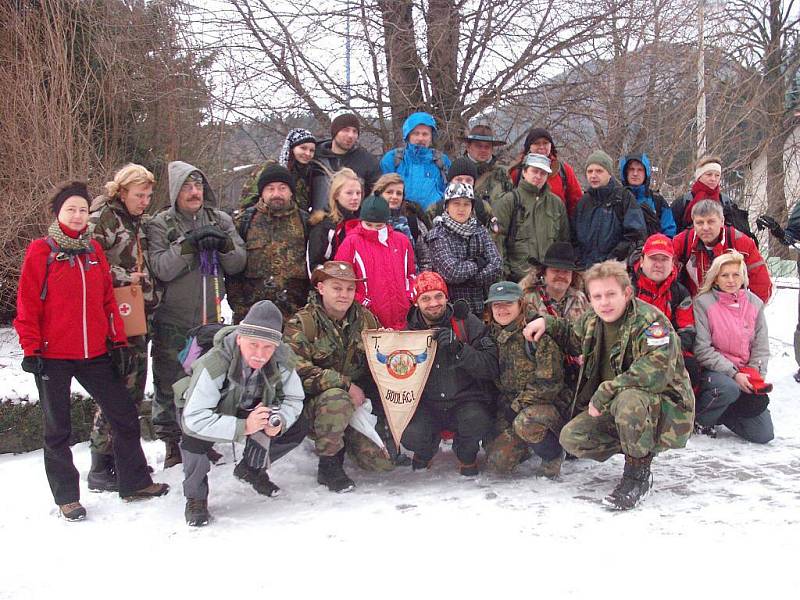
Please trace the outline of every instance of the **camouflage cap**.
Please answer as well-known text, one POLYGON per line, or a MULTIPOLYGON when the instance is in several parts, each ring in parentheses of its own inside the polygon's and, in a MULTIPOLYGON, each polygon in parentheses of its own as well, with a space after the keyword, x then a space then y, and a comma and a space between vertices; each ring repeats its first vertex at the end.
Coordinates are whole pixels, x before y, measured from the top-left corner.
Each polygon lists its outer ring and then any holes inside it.
POLYGON ((488 297, 484 304, 490 304, 494 302, 514 302, 519 300, 523 297, 523 292, 520 286, 516 283, 509 281, 501 281, 491 285, 488 297))
POLYGON ((365 281, 365 278, 356 278, 353 267, 350 263, 342 261, 328 261, 323 264, 316 267, 312 273, 311 278, 311 282, 312 286, 316 286, 320 282, 333 278, 345 281, 351 281, 356 282, 365 281))

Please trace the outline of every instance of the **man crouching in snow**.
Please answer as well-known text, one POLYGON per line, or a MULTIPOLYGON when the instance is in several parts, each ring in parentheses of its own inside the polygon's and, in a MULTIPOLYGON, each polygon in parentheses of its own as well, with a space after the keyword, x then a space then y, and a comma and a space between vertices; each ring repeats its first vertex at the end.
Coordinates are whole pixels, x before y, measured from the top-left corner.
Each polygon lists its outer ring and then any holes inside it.
POLYGON ((650 466, 654 454, 664 449, 684 447, 691 433, 694 415, 694 396, 684 364, 679 339, 668 319, 657 309, 633 297, 633 289, 624 264, 611 260, 593 265, 583 276, 593 310, 585 314, 575 323, 551 317, 538 318, 527 325, 523 333, 527 339, 537 342, 546 331, 569 355, 581 355, 583 362, 579 377, 575 404, 583 410, 562 429, 559 443, 572 455, 604 461, 620 451, 626 456, 622 479, 603 503, 613 509, 626 510, 635 507, 648 493, 652 485, 650 466))
POLYGON ((251 484, 258 493, 274 497, 280 490, 268 477, 267 469, 271 462, 283 456, 302 442, 307 430, 306 422, 300 417, 303 408, 304 394, 302 383, 294 368, 296 358, 289 347, 282 343, 282 315, 272 302, 264 300, 254 304, 240 325, 221 328, 214 337, 214 347, 192 365, 192 375, 175 383, 175 397, 184 400, 179 421, 183 432, 181 447, 185 477, 183 487, 186 499, 185 518, 189 526, 203 526, 209 522, 207 499, 209 491, 207 476, 211 466, 206 452, 214 442, 245 441, 243 460, 233 469, 236 477, 251 484))

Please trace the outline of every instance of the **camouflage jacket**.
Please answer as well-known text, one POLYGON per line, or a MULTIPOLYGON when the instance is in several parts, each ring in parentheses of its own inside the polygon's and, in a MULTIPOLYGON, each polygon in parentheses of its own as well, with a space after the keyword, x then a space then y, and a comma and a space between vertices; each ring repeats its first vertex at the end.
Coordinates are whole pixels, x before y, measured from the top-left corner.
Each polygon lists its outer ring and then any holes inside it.
POLYGON ((284 339, 298 357, 297 371, 302 380, 306 394, 316 396, 329 389, 338 388, 346 389, 352 382, 359 382, 370 376, 365 349, 361 334, 363 330, 379 328, 378 320, 366 309, 354 302, 341 322, 336 322, 328 316, 322 305, 322 300, 318 292, 312 290, 307 304, 285 324, 284 339))
POLYGON ((474 185, 475 197, 480 198, 493 205, 497 198, 503 194, 512 191, 514 187, 510 178, 506 167, 498 163, 497 158, 493 156, 491 160, 485 163, 476 163, 478 173, 478 177, 474 185))
POLYGON ((117 198, 112 199, 101 195, 93 201, 89 224, 89 230, 93 239, 97 240, 104 251, 111 269, 113 288, 131 285, 131 273, 137 271, 137 240, 141 253, 141 271, 145 273, 144 279, 140 279, 147 314, 151 314, 159 303, 161 292, 151 272, 149 261, 148 242, 145 233, 145 225, 150 216, 132 217, 122 202, 117 198))
POLYGON ((547 331, 567 353, 583 355, 584 363, 577 391, 578 405, 584 407, 590 401, 601 413, 608 414, 613 398, 624 389, 636 389, 651 394, 653 403, 660 402, 660 414, 656 450, 684 447, 692 431, 694 418, 694 397, 689 378, 684 365, 679 338, 669 321, 659 310, 634 297, 624 314, 617 342, 612 348, 610 356, 601 356, 602 337, 599 317, 593 311, 587 312, 577 323, 546 316, 547 331), (617 377, 608 381, 600 382, 601 364, 603 360, 609 361, 617 377))
POLYGON ((564 384, 564 355, 562 351, 549 335, 545 335, 534 345, 531 352, 526 351, 526 342, 522 336, 523 322, 517 321, 503 327, 494 322, 491 327, 491 335, 497 345, 499 357, 500 376, 496 383, 500 393, 499 402, 508 406, 515 412, 533 404, 556 404, 563 413, 571 400, 569 391, 564 384))
MULTIPOLYGON (((296 204, 303 211, 310 212, 311 200, 311 189, 315 174, 324 174, 316 162, 312 161, 310 165, 299 165, 294 163, 290 170, 295 180, 295 191, 293 197, 296 204)), ((243 185, 240 200, 240 208, 244 209, 254 205, 258 200, 258 181, 263 170, 271 164, 277 164, 276 160, 270 160, 265 163, 254 168, 243 185)))
POLYGON ((534 312, 542 316, 550 316, 567 319, 574 324, 591 308, 585 293, 573 287, 569 287, 564 297, 560 302, 550 297, 547 293, 543 284, 537 284, 525 292, 525 298, 534 312))
POLYGON ((252 304, 259 300, 268 299, 276 303, 287 317, 305 304, 309 287, 308 277, 305 263, 306 243, 305 227, 299 210, 295 205, 286 210, 262 212, 254 207, 239 213, 233 222, 237 231, 243 234, 242 219, 246 218, 250 220, 245 234, 246 263, 244 271, 225 278, 229 302, 239 321, 244 317, 252 304))

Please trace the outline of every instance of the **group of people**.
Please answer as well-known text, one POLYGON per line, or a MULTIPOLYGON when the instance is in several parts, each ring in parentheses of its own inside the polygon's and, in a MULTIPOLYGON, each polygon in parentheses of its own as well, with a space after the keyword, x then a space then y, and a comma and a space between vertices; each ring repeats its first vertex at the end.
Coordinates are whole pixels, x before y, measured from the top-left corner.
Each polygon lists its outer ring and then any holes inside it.
POLYGON ((125 499, 164 495, 169 486, 152 482, 139 441, 138 411, 147 375, 148 343, 153 361, 152 425, 165 447, 164 469, 183 463, 186 523, 196 527, 209 523, 207 473, 219 456, 213 443, 237 441, 246 445, 233 474, 267 497, 280 492, 267 473, 270 465, 309 437, 319 458, 317 482, 338 493, 356 486, 343 467, 346 455, 363 470, 429 469, 443 439, 451 438, 461 475, 476 476, 482 448, 485 468, 506 475, 534 455, 541 459, 537 474, 558 479, 565 457, 605 460, 617 452, 625 455, 623 476, 604 502, 614 509, 633 509, 651 490, 651 458, 663 449, 683 447, 693 431, 714 436, 720 423, 747 440, 763 444, 773 439, 766 374, 769 353, 763 308, 773 290, 769 274, 737 206, 718 189, 723 165, 714 156, 699 160, 691 193, 670 205, 651 186, 651 165, 646 153, 622 157, 618 181, 611 157, 598 149, 586 159, 586 192, 546 129, 531 128, 517 161, 507 169, 493 153, 502 144, 487 125, 477 125, 464 135, 465 153, 452 161, 435 147, 437 127, 432 115, 414 112, 403 125, 404 144, 378 159, 359 145, 360 123, 353 113, 333 118, 330 140, 321 141, 304 129, 290 130, 278 160, 259 167, 243 188, 241 208, 232 217, 220 209, 203 170, 179 160, 168 164, 169 208, 148 216, 155 178, 144 166, 124 165, 95 200, 80 180, 56 187, 50 202, 55 218, 45 237, 31 242, 21 271, 16 326, 24 352, 23 368, 35 375, 45 417, 44 466, 60 513, 71 521, 85 517, 69 446, 69 382, 75 377, 99 403, 91 445, 90 491, 116 491, 125 499), (397 447, 392 440, 368 365, 362 331, 378 329, 432 330, 437 346, 419 404, 397 447), (127 337, 113 289, 130 285, 143 295, 146 333, 127 337), (210 330, 214 338, 199 359, 187 360, 187 342, 210 330), (221 327, 221 303, 227 293, 234 324, 221 327), (364 430, 365 415, 382 439, 381 446, 364 430))

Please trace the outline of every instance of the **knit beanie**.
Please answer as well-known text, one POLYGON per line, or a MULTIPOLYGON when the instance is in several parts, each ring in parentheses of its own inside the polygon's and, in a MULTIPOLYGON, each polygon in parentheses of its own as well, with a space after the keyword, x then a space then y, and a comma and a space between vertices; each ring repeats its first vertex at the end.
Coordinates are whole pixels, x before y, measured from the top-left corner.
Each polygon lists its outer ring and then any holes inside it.
POLYGON ((288 167, 289 160, 291 156, 291 150, 297 146, 306 143, 317 143, 316 139, 310 131, 302 128, 295 128, 288 132, 279 156, 279 164, 288 167))
POLYGON ((473 177, 474 180, 478 178, 477 167, 474 161, 466 156, 460 156, 453 161, 447 172, 447 179, 450 183, 455 177, 464 175, 473 177))
POLYGON ((295 193, 295 183, 293 175, 289 172, 287 168, 281 165, 274 163, 269 163, 262 171, 259 177, 257 186, 258 190, 258 196, 260 197, 264 189, 268 184, 276 182, 282 182, 289 186, 293 194, 295 193))
POLYGON ((551 151, 555 156, 555 145, 552 137, 548 130, 541 128, 533 128, 528 133, 525 139, 524 146, 524 153, 529 153, 531 144, 537 139, 544 138, 548 140, 552 147, 551 151))
POLYGON ((56 187, 51 197, 51 208, 53 213, 57 216, 66 200, 73 196, 78 196, 86 199, 87 205, 91 205, 91 198, 85 181, 76 180, 72 181, 63 182, 56 187))
POLYGON ((381 195, 370 195, 362 201, 359 218, 363 221, 374 223, 385 223, 389 221, 391 214, 388 203, 381 195))
POLYGON ((333 119, 331 123, 331 135, 334 139, 340 130, 346 127, 354 127, 360 135, 360 124, 358 118, 353 113, 344 113, 333 119))
POLYGON ((438 273, 431 271, 423 271, 416 277, 414 285, 414 299, 418 298, 422 294, 431 291, 442 291, 448 297, 448 292, 447 285, 442 277, 438 273))
POLYGON ((593 164, 599 165, 606 170, 609 174, 613 174, 614 171, 613 162, 610 156, 602 150, 594 150, 588 157, 586 163, 586 168, 593 164))
POLYGON ((282 328, 283 318, 279 309, 270 300, 262 300, 254 304, 249 310, 246 316, 238 326, 238 335, 243 336, 258 338, 272 343, 276 345, 280 345, 282 338, 282 328))

